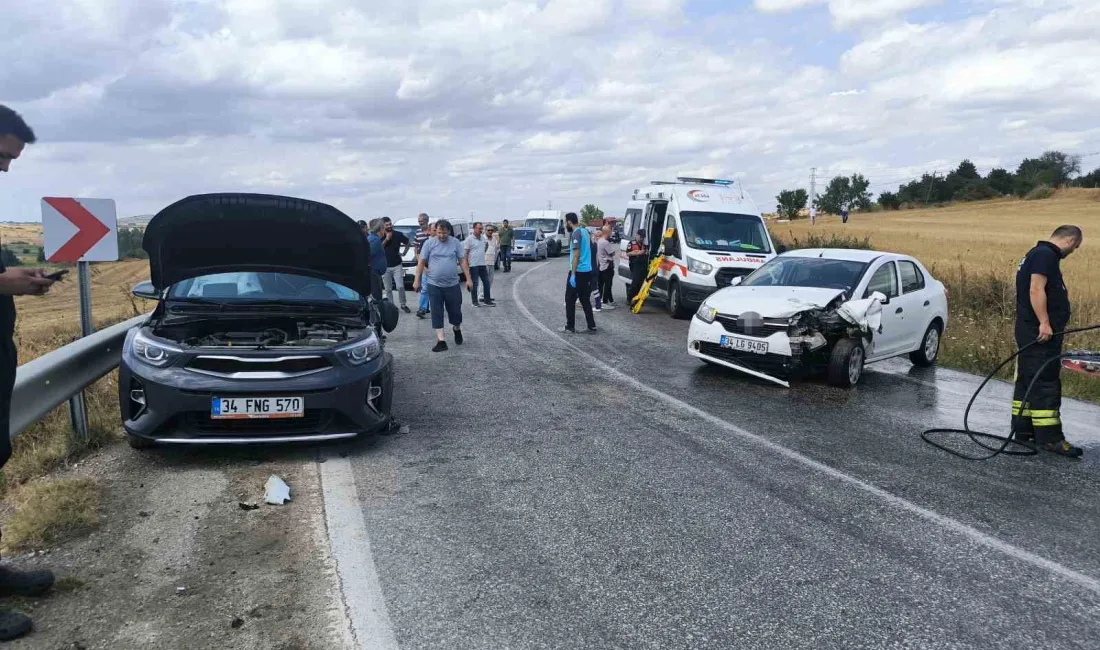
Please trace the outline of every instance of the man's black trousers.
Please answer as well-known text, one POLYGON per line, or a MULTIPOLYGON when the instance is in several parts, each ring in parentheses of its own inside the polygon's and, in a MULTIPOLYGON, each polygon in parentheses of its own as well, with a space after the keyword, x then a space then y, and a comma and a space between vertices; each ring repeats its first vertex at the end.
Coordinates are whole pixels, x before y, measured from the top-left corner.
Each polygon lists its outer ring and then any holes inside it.
POLYGON ((11 404, 17 365, 17 355, 14 341, 9 337, 5 337, 0 343, 0 468, 2 468, 10 458, 12 451, 10 436, 10 426, 11 404))
MULTIPOLYGON (((1060 361, 1052 361, 1039 373, 1040 369, 1048 360, 1062 353, 1062 336, 1056 336, 1044 343, 1037 343, 1026 349, 1017 357, 1012 410, 1013 429, 1018 433, 1033 434, 1037 443, 1048 443, 1060 441, 1064 438, 1060 416, 1061 392, 1060 361), (1027 396, 1027 404, 1023 403, 1026 391, 1038 372, 1039 375, 1027 396)), ((1018 324, 1016 328, 1016 342, 1018 349, 1035 342, 1038 337, 1038 327, 1018 324)))
POLYGON ((591 301, 592 287, 592 272, 576 272, 575 277, 575 287, 570 284, 567 276, 565 302, 566 300, 566 327, 571 330, 575 329, 576 307, 576 302, 579 297, 586 320, 588 329, 594 329, 596 326, 593 314, 591 301))
POLYGON ((615 274, 615 267, 613 263, 606 269, 599 270, 599 290, 602 303, 613 303, 612 291, 615 274))

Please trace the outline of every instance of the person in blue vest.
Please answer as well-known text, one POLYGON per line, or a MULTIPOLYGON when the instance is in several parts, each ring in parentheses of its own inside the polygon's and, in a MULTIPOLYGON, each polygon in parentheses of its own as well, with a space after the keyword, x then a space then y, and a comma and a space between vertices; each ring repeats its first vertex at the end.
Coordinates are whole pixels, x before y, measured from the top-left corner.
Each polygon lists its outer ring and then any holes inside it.
POLYGON ((579 226, 579 219, 576 213, 570 212, 565 215, 567 229, 570 233, 569 244, 570 267, 566 287, 566 319, 565 332, 575 333, 576 302, 579 298, 586 319, 587 331, 594 334, 597 330, 594 318, 591 297, 593 286, 592 274, 594 259, 591 236, 587 229, 579 226))

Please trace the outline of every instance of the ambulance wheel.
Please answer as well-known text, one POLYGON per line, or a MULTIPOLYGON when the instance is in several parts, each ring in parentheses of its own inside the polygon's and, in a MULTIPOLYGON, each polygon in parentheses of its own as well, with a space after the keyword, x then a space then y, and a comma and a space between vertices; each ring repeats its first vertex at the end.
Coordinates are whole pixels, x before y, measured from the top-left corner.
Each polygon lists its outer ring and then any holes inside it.
POLYGON ((671 279, 669 285, 667 300, 667 308, 671 317, 675 319, 685 319, 688 315, 688 311, 684 305, 682 298, 682 291, 677 280, 671 279))
POLYGON ((826 374, 827 382, 831 385, 843 388, 850 388, 857 384, 862 375, 865 359, 865 352, 862 342, 852 339, 840 339, 831 352, 826 374))

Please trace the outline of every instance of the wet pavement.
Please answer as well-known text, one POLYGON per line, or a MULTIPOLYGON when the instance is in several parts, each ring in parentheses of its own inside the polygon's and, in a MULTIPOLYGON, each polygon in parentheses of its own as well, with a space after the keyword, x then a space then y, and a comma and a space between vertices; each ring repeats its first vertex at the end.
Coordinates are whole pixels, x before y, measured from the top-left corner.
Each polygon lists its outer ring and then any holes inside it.
MULTIPOLYGON (((563 334, 564 260, 516 265, 512 274, 495 274, 496 308, 463 306, 467 344, 433 354, 430 323, 406 316, 386 344, 398 362, 396 413, 412 432, 348 447, 388 614, 403 648, 1098 648, 1100 620, 1100 407, 1069 403, 1064 414, 1072 438, 1086 448, 1086 459, 1000 457, 983 463, 963 462, 920 441, 921 429, 957 425, 978 378, 944 369, 916 369, 903 360, 874 364, 856 389, 842 391, 809 379, 786 389, 703 364, 686 354, 687 321, 672 320, 654 304, 636 316, 627 311, 623 284, 615 285, 621 308, 597 315, 599 334, 563 334)), ((1009 387, 998 383, 976 405, 970 425, 999 433, 1007 426, 1009 387)))

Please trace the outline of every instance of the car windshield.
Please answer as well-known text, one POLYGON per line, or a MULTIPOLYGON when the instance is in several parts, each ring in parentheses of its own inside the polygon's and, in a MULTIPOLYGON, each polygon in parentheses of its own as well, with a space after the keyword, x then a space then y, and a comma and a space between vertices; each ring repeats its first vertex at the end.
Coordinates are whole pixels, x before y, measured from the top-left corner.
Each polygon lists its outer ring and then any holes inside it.
POLYGON ((393 229, 400 232, 405 235, 407 239, 411 242, 415 239, 416 234, 419 228, 418 226, 399 225, 395 225, 393 229))
POLYGON ((781 256, 773 259, 762 266, 746 278, 740 285, 761 287, 766 286, 807 287, 839 289, 850 291, 857 285, 866 268, 866 263, 855 261, 830 259, 814 257, 781 256))
POLYGON ((690 248, 722 252, 741 252, 770 253, 771 249, 763 222, 759 217, 749 215, 708 212, 680 212, 685 241, 690 248))
POLYGON ((536 230, 532 228, 522 228, 514 230, 514 238, 517 240, 534 241, 536 237, 536 230))
POLYGON ((559 219, 527 219, 524 225, 530 228, 537 228, 545 232, 557 232, 559 224, 559 219))
POLYGON ((336 283, 292 274, 263 272, 228 272, 201 276, 180 282, 171 287, 168 294, 169 299, 197 299, 221 302, 246 304, 250 302, 287 301, 309 303, 326 302, 341 303, 361 301, 359 294, 353 290, 336 283))

